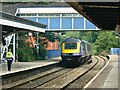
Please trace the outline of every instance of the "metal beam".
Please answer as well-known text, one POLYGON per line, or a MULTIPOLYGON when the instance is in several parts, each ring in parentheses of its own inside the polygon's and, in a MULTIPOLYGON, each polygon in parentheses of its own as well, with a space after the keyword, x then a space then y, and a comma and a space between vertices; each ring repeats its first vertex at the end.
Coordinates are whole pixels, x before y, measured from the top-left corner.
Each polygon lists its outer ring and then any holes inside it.
POLYGON ((110 18, 108 19, 113 18, 117 18, 117 15, 110 15, 106 14, 99 16, 101 15, 95 14, 90 15, 91 18, 95 17, 93 18, 110 18))
POLYGON ((112 13, 110 14, 114 13, 113 14, 117 13, 118 15, 118 13, 117 9, 119 8, 112 9, 114 8, 106 8, 108 9, 104 8, 87 8, 85 7, 83 11, 88 12, 86 13, 90 12, 97 13, 95 12, 99 13, 97 12, 106 13, 112 13))
POLYGON ((111 1, 107 2, 90 2, 84 1, 86 2, 79 2, 79 5, 86 5, 91 6, 89 5, 96 6, 119 6, 119 3, 117 2, 109 2, 111 1))
POLYGON ((86 2, 87 1, 83 2, 79 2, 77 5, 73 3, 74 4, 68 3, 70 5, 75 9, 81 14, 83 15, 89 20, 96 25, 101 29, 106 29, 110 30, 108 29, 114 30, 116 26, 116 24, 120 24, 120 19, 119 21, 120 15, 120 1, 118 0, 117 1, 115 0, 112 2, 108 1, 110 2, 93 2, 93 0, 92 1, 86 2), (84 8, 81 10, 79 10, 79 6, 80 7, 84 8), (104 25, 102 24, 103 22, 104 24, 104 25), (104 26, 105 24, 106 26, 106 27, 104 26))
POLYGON ((80 6, 78 2, 65 2, 67 3, 72 7, 78 12, 82 15, 87 19, 90 21, 99 28, 102 29, 102 27, 101 27, 96 23, 84 12, 83 13, 84 7, 80 6))
MULTIPOLYGON (((103 17, 105 18, 94 18, 91 20, 100 21, 104 21, 102 22, 106 21, 110 21, 111 23, 111 21, 116 22, 117 18, 113 18, 111 19, 107 18, 103 17)), ((120 21, 119 19, 118 21, 120 21)))

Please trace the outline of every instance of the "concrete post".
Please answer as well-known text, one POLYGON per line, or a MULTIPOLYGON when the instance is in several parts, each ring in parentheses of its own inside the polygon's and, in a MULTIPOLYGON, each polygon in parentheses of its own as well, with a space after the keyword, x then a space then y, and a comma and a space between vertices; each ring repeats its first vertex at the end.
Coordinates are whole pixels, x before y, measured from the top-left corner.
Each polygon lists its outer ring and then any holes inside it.
POLYGON ((13 34, 13 55, 15 60, 16 56, 15 58, 16 55, 16 47, 15 49, 16 45, 15 38, 15 34, 13 34))
POLYGON ((119 34, 120 34, 120 25, 116 25, 115 31, 119 34))
POLYGON ((0 24, 0 62, 1 64, 2 56, 1 58, 2 52, 2 26, 0 24))

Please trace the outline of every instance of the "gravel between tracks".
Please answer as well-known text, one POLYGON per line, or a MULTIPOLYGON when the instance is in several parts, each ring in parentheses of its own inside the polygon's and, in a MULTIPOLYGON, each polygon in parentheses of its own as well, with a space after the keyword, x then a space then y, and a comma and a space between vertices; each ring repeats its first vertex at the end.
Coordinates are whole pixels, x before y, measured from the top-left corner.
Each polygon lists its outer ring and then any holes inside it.
POLYGON ((66 73, 55 79, 42 85, 37 87, 38 88, 63 88, 70 83, 79 77, 84 73, 88 71, 88 69, 92 68, 97 62, 97 60, 93 59, 93 62, 88 65, 89 64, 83 65, 80 67, 78 67, 74 69, 67 73, 66 73))
POLYGON ((27 83, 22 85, 16 88, 31 88, 31 89, 36 87, 36 86, 44 84, 44 83, 56 78, 67 72, 68 72, 72 69, 60 69, 62 70, 57 70, 59 71, 43 76, 45 77, 40 77, 34 80, 32 80, 28 82, 27 83))
POLYGON ((73 88, 77 88, 81 89, 94 77, 99 71, 100 69, 101 71, 102 67, 104 67, 106 61, 99 57, 96 57, 99 59, 98 63, 94 68, 84 75, 76 80, 76 81, 72 83, 67 87, 65 88, 68 89, 73 88))

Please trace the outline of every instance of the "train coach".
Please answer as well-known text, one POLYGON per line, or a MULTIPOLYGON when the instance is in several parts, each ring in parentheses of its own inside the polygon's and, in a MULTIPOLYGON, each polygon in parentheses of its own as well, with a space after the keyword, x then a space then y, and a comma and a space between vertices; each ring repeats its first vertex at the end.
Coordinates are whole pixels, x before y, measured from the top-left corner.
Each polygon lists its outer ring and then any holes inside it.
POLYGON ((90 61, 91 63, 91 44, 89 42, 82 40, 81 40, 74 38, 66 38, 61 44, 61 56, 62 60, 61 63, 65 65, 76 66, 78 66, 85 63, 85 62, 90 61))

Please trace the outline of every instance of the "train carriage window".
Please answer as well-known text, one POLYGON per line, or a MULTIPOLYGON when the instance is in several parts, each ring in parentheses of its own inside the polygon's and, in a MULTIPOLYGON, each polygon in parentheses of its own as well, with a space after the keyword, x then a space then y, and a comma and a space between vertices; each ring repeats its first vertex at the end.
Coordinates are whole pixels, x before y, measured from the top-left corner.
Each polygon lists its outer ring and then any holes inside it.
POLYGON ((77 43, 65 43, 65 49, 77 49, 77 43))
POLYGON ((90 53, 91 49, 91 46, 89 44, 88 46, 88 50, 90 53))
POLYGON ((83 43, 83 54, 86 55, 86 45, 87 44, 83 43))

